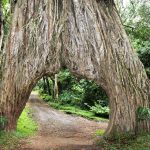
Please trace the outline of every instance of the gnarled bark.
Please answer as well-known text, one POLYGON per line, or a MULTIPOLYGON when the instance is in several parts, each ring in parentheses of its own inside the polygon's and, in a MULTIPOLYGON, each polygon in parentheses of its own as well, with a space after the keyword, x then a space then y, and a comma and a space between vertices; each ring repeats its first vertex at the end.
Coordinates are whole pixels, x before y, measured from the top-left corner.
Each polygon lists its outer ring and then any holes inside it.
POLYGON ((0 99, 1 115, 5 116, 8 120, 8 124, 5 126, 6 130, 10 130, 15 128, 17 119, 23 109, 33 87, 40 78, 45 75, 50 75, 54 74, 60 70, 62 66, 66 66, 72 73, 93 80, 102 87, 103 87, 110 99, 110 120, 108 128, 106 132, 107 135, 117 133, 123 134, 128 132, 134 134, 137 132, 150 131, 150 121, 146 120, 138 121, 136 117, 137 108, 140 106, 149 108, 150 92, 150 83, 147 77, 142 64, 139 60, 132 47, 124 30, 114 4, 104 0, 55 0, 51 1, 47 0, 25 0, 23 1, 18 1, 15 10, 11 30, 6 49, 6 59, 5 68, 1 85, 0 99))
MULTIPOLYGON (((3 14, 2 5, 2 1, 0 1, 0 50, 1 50, 3 37, 3 14)), ((0 52, 1 52, 2 51, 0 51, 0 52)))

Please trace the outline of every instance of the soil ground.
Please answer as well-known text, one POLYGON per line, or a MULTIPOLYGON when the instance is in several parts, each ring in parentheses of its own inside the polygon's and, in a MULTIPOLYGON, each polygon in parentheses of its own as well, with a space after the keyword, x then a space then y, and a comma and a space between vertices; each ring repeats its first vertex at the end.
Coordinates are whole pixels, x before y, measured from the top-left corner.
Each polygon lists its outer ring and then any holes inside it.
POLYGON ((22 145, 20 150, 101 150, 101 148, 97 146, 96 146, 95 142, 96 138, 95 134, 96 130, 100 129, 104 129, 104 131, 107 127, 108 122, 97 122, 93 121, 80 117, 72 115, 69 115, 62 112, 54 109, 50 107, 44 102, 35 94, 31 94, 28 104, 31 108, 32 109, 33 117, 38 124, 39 126, 38 133, 34 136, 22 141, 22 145))

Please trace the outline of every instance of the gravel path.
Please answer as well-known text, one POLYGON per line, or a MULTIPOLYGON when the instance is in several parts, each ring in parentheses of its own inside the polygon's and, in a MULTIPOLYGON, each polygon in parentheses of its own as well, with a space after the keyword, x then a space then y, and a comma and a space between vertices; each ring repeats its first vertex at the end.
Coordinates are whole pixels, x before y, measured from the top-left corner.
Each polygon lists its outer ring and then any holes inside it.
POLYGON ((49 107, 49 106, 40 99, 36 94, 32 94, 30 97, 28 105, 30 106, 33 111, 33 117, 37 122, 39 125, 39 130, 37 135, 33 137, 28 138, 27 140, 23 142, 21 150, 55 150, 53 149, 62 150, 100 150, 101 148, 96 146, 94 143, 95 142, 95 138, 94 134, 97 129, 106 129, 107 127, 107 122, 97 122, 89 120, 84 118, 66 114, 62 112, 49 107))

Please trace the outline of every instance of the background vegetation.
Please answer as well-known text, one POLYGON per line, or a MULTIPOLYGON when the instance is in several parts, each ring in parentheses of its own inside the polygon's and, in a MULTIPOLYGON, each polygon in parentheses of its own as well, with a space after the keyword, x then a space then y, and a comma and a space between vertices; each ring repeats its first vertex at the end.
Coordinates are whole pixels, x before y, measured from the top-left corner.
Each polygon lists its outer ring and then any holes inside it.
POLYGON ((149 0, 131 0, 124 6, 123 4, 119 3, 118 8, 123 24, 130 39, 140 59, 144 65, 146 71, 149 78, 150 78, 150 4, 149 0))
POLYGON ((109 114, 108 102, 108 98, 104 90, 97 85, 93 82, 85 79, 79 79, 71 75, 71 73, 66 69, 60 72, 57 77, 57 83, 58 87, 57 91, 55 88, 54 84, 55 80, 54 77, 48 78, 47 76, 47 82, 44 81, 44 79, 40 80, 35 88, 37 90, 38 90, 42 98, 50 104, 50 106, 60 109, 68 113, 71 113, 86 117, 87 118, 99 120, 102 117, 108 118, 109 114), (56 90, 59 97, 55 97, 55 90, 56 90), (50 88, 50 93, 48 89, 48 88, 50 88))

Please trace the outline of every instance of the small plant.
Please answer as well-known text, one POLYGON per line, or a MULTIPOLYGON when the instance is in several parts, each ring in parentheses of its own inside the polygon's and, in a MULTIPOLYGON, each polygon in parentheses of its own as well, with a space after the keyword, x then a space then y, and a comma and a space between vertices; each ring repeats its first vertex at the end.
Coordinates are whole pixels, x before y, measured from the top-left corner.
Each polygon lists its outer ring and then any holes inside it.
POLYGON ((150 108, 143 107, 139 107, 137 110, 137 119, 141 120, 150 119, 150 108))
POLYGON ((91 112, 92 112, 97 116, 105 117, 108 118, 109 114, 109 108, 105 106, 106 107, 102 107, 101 104, 101 103, 99 100, 98 103, 96 101, 94 106, 89 106, 88 104, 84 104, 87 105, 89 107, 91 112))
POLYGON ((53 101, 53 100, 52 96, 50 96, 47 94, 41 94, 41 98, 46 101, 49 102, 49 101, 53 101))
POLYGON ((78 107, 81 103, 82 99, 77 95, 73 92, 71 91, 69 91, 65 90, 67 91, 63 90, 65 91, 61 94, 60 94, 59 98, 61 103, 64 105, 68 104, 73 105, 78 105, 78 107))
POLYGON ((106 130, 100 129, 98 130, 97 130, 95 134, 97 135, 95 136, 100 136, 104 135, 105 131, 106 130))

